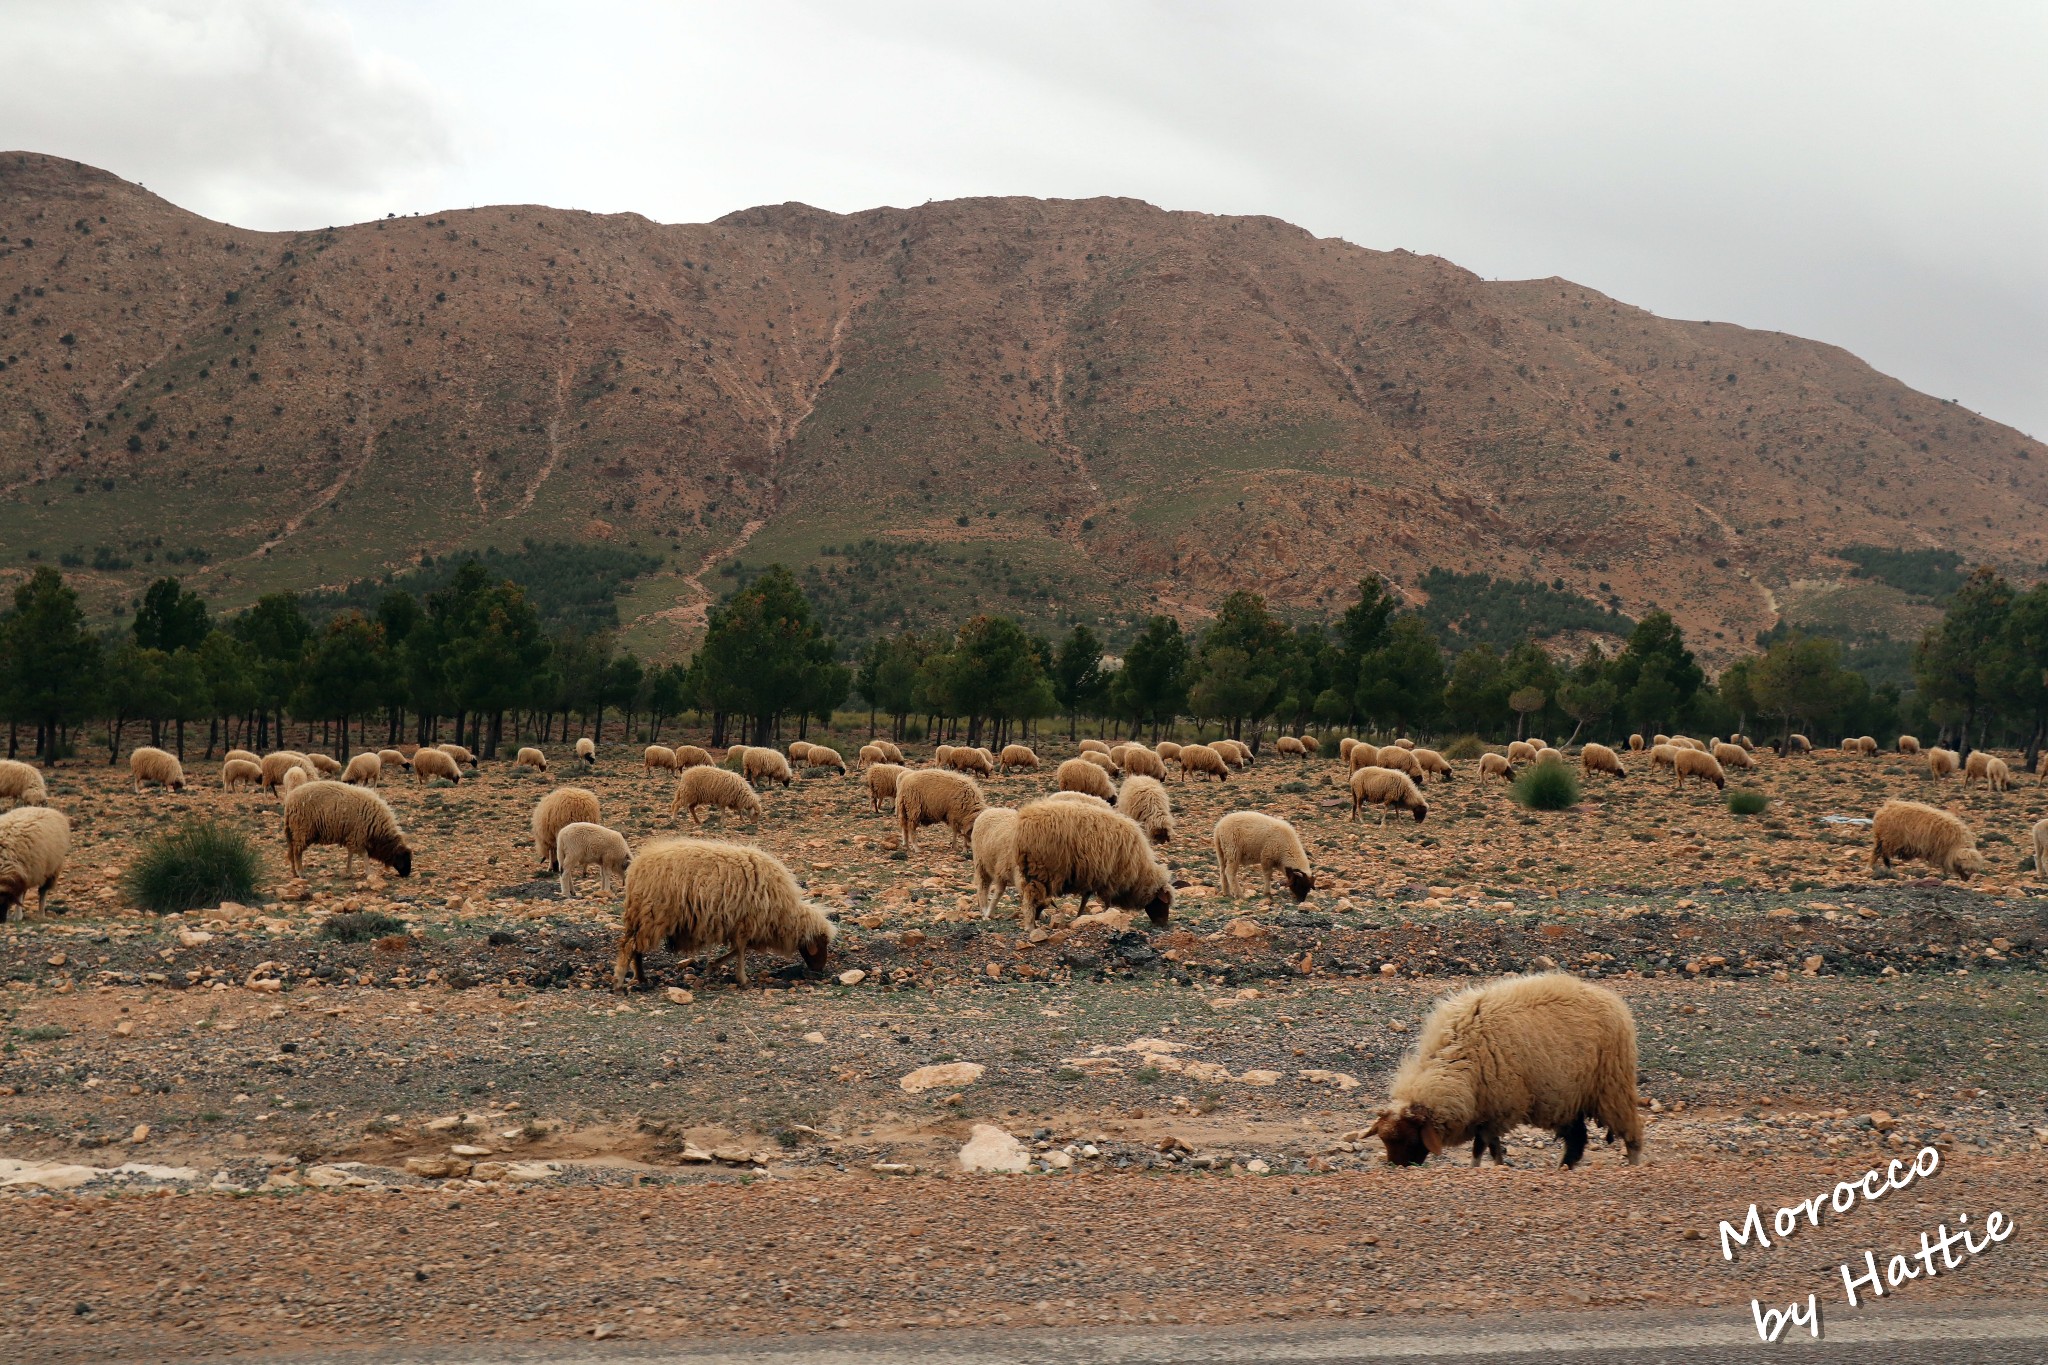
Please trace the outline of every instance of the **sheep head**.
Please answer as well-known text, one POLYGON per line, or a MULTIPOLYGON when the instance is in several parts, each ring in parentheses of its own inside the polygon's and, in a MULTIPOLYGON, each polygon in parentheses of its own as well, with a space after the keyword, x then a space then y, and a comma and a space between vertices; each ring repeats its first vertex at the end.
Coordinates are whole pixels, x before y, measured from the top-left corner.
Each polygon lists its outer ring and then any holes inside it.
POLYGON ((1443 1149, 1443 1136, 1426 1104, 1412 1103, 1401 1107, 1382 1110, 1369 1132, 1383 1142, 1388 1163, 1403 1166, 1418 1166, 1443 1149))
POLYGON ((836 939, 837 924, 828 919, 823 921, 821 928, 805 936, 797 945, 799 954, 808 970, 814 974, 824 971, 831 943, 836 939))
POLYGON ((372 858, 388 867, 400 878, 410 877, 412 870, 412 853, 402 838, 380 838, 371 841, 366 850, 372 858))
POLYGON ((1415 821, 1420 824, 1426 820, 1428 811, 1427 801, 1420 801, 1410 807, 1415 821))
POLYGON ((1171 885, 1161 885, 1157 892, 1146 904, 1144 908, 1150 922, 1155 925, 1163 925, 1168 922, 1173 898, 1171 885))
POLYGON ((1297 903, 1305 902, 1313 887, 1314 882, 1312 874, 1304 871, 1289 868, 1284 870, 1289 886, 1290 891, 1297 903))
POLYGON ((1973 847, 1958 851, 1954 856, 1954 874, 1959 880, 1966 881, 1974 874, 1981 874, 1989 871, 1989 863, 1977 849, 1973 847))

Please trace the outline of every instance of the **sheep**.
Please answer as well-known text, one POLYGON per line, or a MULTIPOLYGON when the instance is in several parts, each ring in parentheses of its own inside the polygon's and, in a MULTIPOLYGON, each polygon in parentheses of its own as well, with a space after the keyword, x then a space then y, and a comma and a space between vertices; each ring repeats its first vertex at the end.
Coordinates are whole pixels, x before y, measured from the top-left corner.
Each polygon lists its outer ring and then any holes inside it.
POLYGON ((435 778, 442 778, 459 785, 463 779, 463 775, 455 758, 438 747, 421 747, 413 756, 412 767, 415 785, 423 785, 435 778))
POLYGON ((592 739, 588 737, 580 737, 575 741, 574 748, 575 755, 588 767, 594 767, 596 754, 596 747, 592 739))
POLYGON ((949 744, 939 744, 934 747, 933 762, 934 766, 944 768, 950 766, 950 759, 956 747, 949 744))
POLYGON ((1107 774, 1116 774, 1119 770, 1119 766, 1113 755, 1095 750, 1084 750, 1078 756, 1078 760, 1094 766, 1107 774))
POLYGON ((2035 771, 2037 775, 2037 787, 2048 781, 2048 749, 2044 749, 2036 761, 2035 771))
POLYGON ((1990 786, 1993 791, 2002 793, 2008 791, 2011 785, 2011 771, 2008 765, 2001 759, 1995 757, 1990 759, 1986 769, 1990 786))
POLYGON ((1164 763, 1177 761, 1182 747, 1176 742, 1169 740, 1157 742, 1153 747, 1153 751, 1164 763))
POLYGON ((1115 800, 1115 788, 1104 770, 1082 758, 1064 760, 1056 771, 1056 781, 1059 790, 1082 792, 1094 795, 1106 801, 1115 800))
POLYGON ((980 748, 965 746, 946 746, 947 750, 941 766, 954 771, 973 774, 986 779, 995 776, 996 766, 990 754, 980 748))
POLYGON ((1755 767, 1748 751, 1737 744, 1729 743, 1716 743, 1711 750, 1711 755, 1726 769, 1738 769, 1749 770, 1755 767))
POLYGON ((762 747, 739 746, 728 753, 729 761, 733 753, 739 754, 742 774, 757 790, 772 780, 787 788, 794 778, 787 762, 782 754, 775 750, 762 747))
POLYGON ((1355 771, 1362 768, 1379 766, 1379 748, 1371 744, 1352 740, 1343 760, 1348 766, 1348 771, 1355 771))
POLYGON ((1078 893, 1083 912, 1091 895, 1118 909, 1144 910, 1152 924, 1167 922, 1173 898, 1169 871, 1156 860, 1143 830, 1126 816, 1075 802, 1041 801, 1019 811, 1015 833, 1015 860, 1023 908, 1023 927, 1027 932, 1035 927, 1041 909, 1062 895, 1078 893))
POLYGON ((1682 750, 1669 744, 1660 744, 1652 747, 1649 755, 1653 773, 1666 769, 1675 769, 1677 754, 1682 750))
POLYGON ((1520 1124, 1553 1129, 1565 1144, 1562 1166, 1574 1169, 1584 1157, 1590 1118, 1624 1143, 1630 1165, 1642 1158, 1643 1123, 1636 1090, 1638 1056, 1634 1021, 1626 1003, 1612 991, 1561 972, 1505 978, 1456 993, 1438 1002, 1423 1026, 1416 1045, 1397 1070, 1387 1103, 1369 1131, 1383 1142, 1389 1164, 1415 1166, 1448 1147, 1471 1141, 1474 1166, 1489 1154, 1497 1165, 1506 1164, 1501 1137, 1520 1124))
POLYGON ((310 847, 321 845, 342 846, 347 852, 345 874, 353 877, 357 857, 367 855, 403 878, 412 875, 412 854, 391 808, 375 791, 332 781, 307 781, 285 796, 283 806, 288 861, 293 878, 303 877, 303 857, 310 847))
POLYGON ((1481 755, 1479 762, 1479 775, 1482 780, 1488 777, 1498 777, 1505 781, 1512 777, 1512 767, 1502 754, 1488 752, 1481 755))
POLYGON ((1643 752, 1646 746, 1644 736, 1639 733, 1633 733, 1629 736, 1628 743, 1629 749, 1634 752, 1643 752))
POLYGON ((1252 759, 1248 748, 1239 741, 1228 738, 1223 738, 1211 743, 1208 747, 1215 749, 1222 758, 1232 767, 1240 770, 1251 765, 1252 759))
POLYGON ((1298 835, 1288 821, 1251 811, 1237 811, 1220 818, 1211 837, 1218 864, 1220 885, 1225 895, 1235 898, 1243 894, 1242 870, 1249 867, 1260 870, 1269 900, 1273 894, 1273 873, 1283 873, 1295 902, 1305 902, 1313 886, 1313 874, 1298 835))
MULTIPOLYGON (((1415 743, 1412 739, 1405 737, 1398 737, 1392 741, 1393 746, 1408 750, 1416 748, 1415 743)), ((1531 739, 1533 743, 1542 748, 1543 741, 1531 739)))
POLYGON ((806 741, 798 739, 792 742, 786 746, 786 757, 793 765, 802 766, 807 762, 812 746, 806 741))
POLYGON ((895 801, 899 781, 907 770, 903 765, 884 762, 870 764, 866 772, 866 784, 871 803, 871 812, 880 813, 885 803, 895 801))
POLYGON ((986 805, 978 784, 971 778, 959 773, 938 769, 905 771, 898 781, 896 795, 897 811, 902 847, 907 851, 914 849, 916 832, 925 825, 944 824, 952 832, 956 844, 963 845, 970 836, 974 819, 986 805))
POLYGON ((255 786, 261 782, 261 764, 241 759, 230 759, 223 763, 222 780, 223 790, 233 790, 238 786, 255 786))
POLYGON ((714 759, 708 751, 696 745, 679 745, 674 747, 675 767, 679 770, 700 766, 714 766, 714 759))
POLYGON ((1508 743, 1506 756, 1511 765, 1534 762, 1536 758, 1536 747, 1521 739, 1508 743))
POLYGON ((341 773, 341 780, 346 783, 364 786, 379 786, 384 766, 376 752, 364 751, 353 756, 341 773))
POLYGON ((730 958, 738 984, 747 986, 746 957, 749 948, 798 955, 811 973, 823 971, 837 928, 822 908, 804 900, 794 877, 778 859, 760 849, 710 840, 673 837, 644 846, 626 871, 622 931, 614 966, 614 985, 625 990, 629 977, 645 986, 644 954, 661 945, 680 955, 691 955, 708 946, 726 946, 726 954, 706 968, 707 973, 730 958))
POLYGON ((827 746, 813 745, 807 747, 805 763, 808 768, 835 769, 843 776, 847 773, 847 767, 841 755, 835 750, 827 746))
POLYGON ((1309 735, 1303 735, 1298 739, 1308 754, 1312 756, 1319 752, 1320 744, 1316 737, 1309 735))
POLYGON ((1654 734, 1651 739, 1651 745, 1653 748, 1660 745, 1669 745, 1671 742, 1671 737, 1664 734, 1654 734))
POLYGON ((1959 765, 1958 755, 1954 751, 1937 745, 1926 749, 1926 766, 1931 779, 1938 781, 1956 773, 1959 765))
POLYGON ((562 827, 556 836, 555 861, 560 870, 561 893, 565 899, 573 898, 575 885, 585 871, 595 868, 599 873, 601 894, 608 899, 612 893, 612 883, 615 873, 622 882, 632 862, 629 846, 621 834, 594 822, 576 821, 562 827))
POLYGON ((1787 737, 1786 746, 1789 754, 1810 754, 1813 746, 1807 736, 1797 733, 1792 733, 1787 737))
POLYGON ((1565 757, 1561 751, 1547 745, 1537 747, 1536 762, 1539 766, 1545 764, 1565 765, 1566 761, 1565 757))
POLYGON ((1426 748, 1416 748, 1408 752, 1417 769, 1416 776, 1419 782, 1429 775, 1441 776, 1445 782, 1455 781, 1454 771, 1448 760, 1435 750, 1426 748))
POLYGON ((1048 801, 1061 801, 1078 803, 1101 809, 1116 809, 1114 803, 1091 793, 1076 791, 1057 791, 1041 799, 1048 801))
POLYGON ((650 773, 658 769, 673 771, 678 767, 676 751, 660 744, 646 745, 643 751, 643 773, 650 773))
POLYGON ((1706 746, 1699 741, 1688 736, 1673 736, 1668 742, 1675 748, 1688 749, 1697 752, 1706 752, 1706 746))
POLYGON ((1097 752, 1107 755, 1111 752, 1111 746, 1099 739, 1091 738, 1080 740, 1078 744, 1078 752, 1084 754, 1090 752, 1097 752))
POLYGON ((1168 775, 1165 763, 1157 753, 1141 745, 1134 744, 1126 750, 1123 760, 1124 772, 1130 776, 1142 776, 1164 781, 1168 775))
POLYGON ((1127 752, 1134 746, 1131 742, 1125 741, 1111 747, 1108 756, 1113 770, 1118 771, 1122 769, 1127 752))
POLYGON ((386 748, 378 751, 379 764, 385 768, 395 767, 407 772, 411 772, 413 765, 412 760, 396 748, 386 748))
POLYGON ((306 755, 297 751, 280 750, 264 755, 260 761, 260 771, 261 785, 266 792, 280 788, 287 772, 297 768, 316 776, 316 770, 312 769, 306 755))
POLYGON ((1382 807, 1380 824, 1384 825, 1387 814, 1396 809, 1409 811, 1417 822, 1425 821, 1428 810, 1427 803, 1420 790, 1406 774, 1392 769, 1368 767, 1356 770, 1351 774, 1352 820, 1361 821, 1362 806, 1370 804, 1382 807))
POLYGON ((884 751, 878 744, 870 743, 862 746, 858 751, 856 761, 864 768, 889 761, 884 751))
POLYGON ((995 905, 1006 891, 1019 884, 1015 855, 1015 836, 1018 811, 1007 807, 989 807, 981 811, 974 820, 969 839, 974 865, 976 902, 981 905, 983 919, 989 918, 995 905))
POLYGON ((1306 757, 1308 752, 1300 739, 1292 736, 1282 735, 1275 740, 1275 752, 1283 756, 1294 757, 1306 757))
POLYGON ((312 771, 313 775, 324 778, 335 778, 343 771, 343 765, 332 757, 323 753, 309 752, 305 756, 305 761, 312 771))
POLYGON ((1710 754, 1690 749, 1681 749, 1676 752, 1674 764, 1675 778, 1674 787, 1682 787, 1687 777, 1696 777, 1718 789, 1724 789, 1726 782, 1725 775, 1719 762, 1710 754))
POLYGON ((1347 736, 1339 739, 1339 759, 1348 763, 1352 753, 1359 742, 1354 738, 1347 736))
POLYGON ((585 787, 565 786, 550 791, 536 803, 531 819, 531 829, 537 854, 542 860, 546 872, 559 874, 560 868, 556 860, 556 838, 563 827, 576 822, 599 823, 599 798, 585 787))
POLYGON ((532 768, 542 772, 548 771, 548 761, 543 751, 535 747, 520 747, 514 757, 514 767, 523 767, 532 768))
POLYGON ((255 763, 260 763, 260 756, 248 749, 236 747, 225 750, 222 756, 222 761, 239 760, 255 763))
POLYGON ((886 761, 900 765, 905 763, 904 755, 898 746, 888 740, 877 740, 874 745, 881 750, 886 761))
POLYGON ((1115 806, 1117 810, 1137 823, 1145 832, 1151 843, 1156 846, 1170 843, 1174 827, 1174 820, 1166 787, 1158 779, 1134 775, 1126 779, 1116 797, 1115 806))
POLYGON ((1966 789, 1978 782, 1987 780, 1989 763, 1991 756, 1987 751, 1979 749, 1972 751, 1964 762, 1963 769, 1963 784, 1966 789))
POLYGON ((305 783, 328 780, 317 776, 311 769, 304 767, 296 767, 287 771, 279 787, 280 797, 288 796, 305 783))
POLYGON ((1972 874, 1988 871, 1989 865, 1976 848, 1974 836, 1962 819, 1951 813, 1919 802, 1888 800, 1878 808, 1873 821, 1873 844, 1869 859, 1869 868, 1891 867, 1893 859, 1921 859, 1937 867, 1942 874, 1966 882, 1972 874))
POLYGON ((183 791, 185 784, 182 766, 175 756, 164 750, 150 746, 141 746, 131 753, 130 767, 134 791, 139 794, 146 784, 156 784, 173 791, 183 791))
POLYGON ((1879 745, 1873 736, 1863 735, 1857 741, 1860 753, 1864 756, 1875 755, 1879 750, 1879 745))
MULTIPOLYGON (((1423 775, 1421 767, 1411 751, 1390 745, 1378 750, 1377 761, 1373 766, 1404 773, 1412 779, 1420 779, 1423 775)), ((1354 751, 1355 759, 1358 751, 1354 751)))
POLYGON ((474 769, 479 765, 477 759, 471 750, 459 743, 447 742, 434 746, 454 760, 458 765, 474 769))
POLYGON ((1902 734, 1897 737, 1896 746, 1897 752, 1902 755, 1915 756, 1921 754, 1921 745, 1917 737, 1909 734, 1902 734))
POLYGON ((1178 757, 1181 769, 1181 781, 1186 782, 1193 773, 1199 772, 1213 775, 1220 782, 1228 781, 1228 769, 1221 756, 1215 749, 1204 745, 1188 745, 1181 748, 1178 757))
POLYGON ((70 843, 70 821, 62 812, 47 807, 23 805, 0 815, 0 923, 4 923, 13 907, 21 906, 21 919, 27 919, 26 895, 31 888, 36 890, 37 914, 47 913, 47 898, 66 865, 70 843))
POLYGON ((2033 856, 2033 868, 2037 881, 2048 875, 2048 818, 2035 823, 2031 832, 2031 837, 2033 856))
POLYGON ((9 759, 0 759, 0 800, 8 800, 22 806, 39 806, 47 803, 47 790, 40 771, 31 764, 9 759))
POLYGON ((1617 778, 1626 778, 1627 772, 1615 750, 1605 744, 1589 743, 1581 749, 1581 765, 1584 773, 1589 779, 1594 772, 1608 773, 1617 778))
POLYGON ((679 812, 686 810, 694 826, 702 823, 699 812, 703 807, 726 810, 757 821, 763 813, 763 806, 754 788, 740 775, 724 768, 704 765, 694 765, 681 770, 671 801, 669 816, 671 822, 679 812))

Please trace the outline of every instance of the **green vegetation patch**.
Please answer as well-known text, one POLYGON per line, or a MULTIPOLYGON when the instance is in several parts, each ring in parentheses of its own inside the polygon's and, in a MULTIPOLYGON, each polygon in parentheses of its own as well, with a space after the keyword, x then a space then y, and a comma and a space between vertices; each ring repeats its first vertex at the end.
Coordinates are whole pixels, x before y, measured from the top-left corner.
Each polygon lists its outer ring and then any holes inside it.
POLYGON ((480 554, 470 551, 423 559, 417 568, 375 580, 358 580, 342 590, 307 593, 302 602, 309 616, 319 620, 351 610, 373 615, 378 600, 392 588, 402 588, 423 597, 449 584, 465 562, 476 559, 495 580, 507 579, 523 587, 544 624, 552 628, 574 627, 585 634, 614 629, 618 622, 615 597, 628 582, 662 567, 663 558, 636 550, 605 545, 558 542, 542 544, 529 539, 515 552, 489 547, 480 554))
POLYGON ((1586 630, 1625 636, 1636 625, 1632 619, 1564 587, 1561 579, 1550 584, 1493 577, 1484 573, 1465 574, 1432 567, 1418 582, 1429 598, 1421 615, 1440 635, 1466 642, 1483 642, 1503 651, 1529 638, 1545 638, 1572 630, 1586 630))
POLYGON ((253 842, 240 831, 208 819, 194 818, 150 839, 123 875, 123 888, 130 901, 139 908, 157 913, 181 912, 217 905, 225 900, 253 901, 260 880, 260 860, 253 842))
POLYGON ((1929 599, 1937 603, 1945 601, 1961 587, 1967 575, 1962 556, 1955 551, 1930 549, 1901 550, 1869 545, 1852 545, 1837 551, 1837 555, 1855 565, 1855 576, 1875 579, 1909 594, 1929 599))
POLYGON ((1512 798, 1525 809, 1545 811, 1566 810, 1577 804, 1580 798, 1581 788, 1578 773, 1562 763, 1547 762, 1534 764, 1518 777, 1511 789, 1512 798))

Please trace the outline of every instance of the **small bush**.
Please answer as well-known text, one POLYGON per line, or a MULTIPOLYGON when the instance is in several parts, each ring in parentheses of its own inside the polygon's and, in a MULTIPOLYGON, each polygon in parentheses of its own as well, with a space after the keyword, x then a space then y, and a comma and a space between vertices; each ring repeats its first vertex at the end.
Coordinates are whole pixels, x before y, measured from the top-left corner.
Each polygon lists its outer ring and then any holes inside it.
POLYGON ((1444 757, 1451 760, 1470 761, 1479 759, 1486 751, 1486 745, 1478 735, 1466 734, 1453 739, 1443 751, 1444 757))
POLYGON ((1512 798, 1525 809, 1548 811, 1564 810, 1576 805, 1580 798, 1581 788, 1578 774, 1571 767, 1555 763, 1538 763, 1526 769, 1516 780, 1511 789, 1512 798))
POLYGON ((344 943, 361 943, 405 932, 404 922, 386 913, 374 911, 363 911, 335 915, 325 921, 318 932, 318 937, 344 943))
POLYGON ((1750 816, 1761 814, 1768 806, 1768 799, 1760 792, 1753 789, 1730 789, 1726 794, 1725 800, 1727 808, 1732 814, 1740 816, 1750 816))
POLYGON ((195 818, 149 840, 123 876, 123 888, 129 900, 140 909, 162 914, 214 906, 225 900, 253 901, 259 885, 260 861, 254 844, 239 831, 211 820, 195 818))

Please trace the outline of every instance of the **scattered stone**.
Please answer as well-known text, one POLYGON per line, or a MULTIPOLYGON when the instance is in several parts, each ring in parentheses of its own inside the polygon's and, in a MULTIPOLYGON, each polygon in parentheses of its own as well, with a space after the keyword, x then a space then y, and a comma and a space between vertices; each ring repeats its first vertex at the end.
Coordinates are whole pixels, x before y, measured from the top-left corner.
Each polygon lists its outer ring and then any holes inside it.
POLYGON ((1264 1175, 1270 1173, 1271 1166, 1262 1159, 1254 1158, 1245 1163, 1244 1168, 1247 1173, 1254 1175, 1264 1175))
POLYGON ((1016 1173, 1028 1170, 1031 1162, 1030 1153, 1018 1139, 1001 1128, 987 1124, 975 1124, 970 1131, 970 1137, 958 1153, 957 1162, 963 1171, 989 1173, 1016 1173))
POLYGON ((687 1005, 693 1003, 694 995, 692 991, 678 987, 667 987, 665 995, 670 1004, 687 1005))
POLYGON ((979 1080, 985 1072, 985 1066, 967 1061, 919 1067, 899 1080, 899 1087, 907 1093, 920 1093, 931 1090, 969 1085, 979 1080))
POLYGON ((856 968, 841 973, 838 978, 839 983, 846 986, 856 986, 860 984, 867 978, 867 974, 864 970, 856 968))

